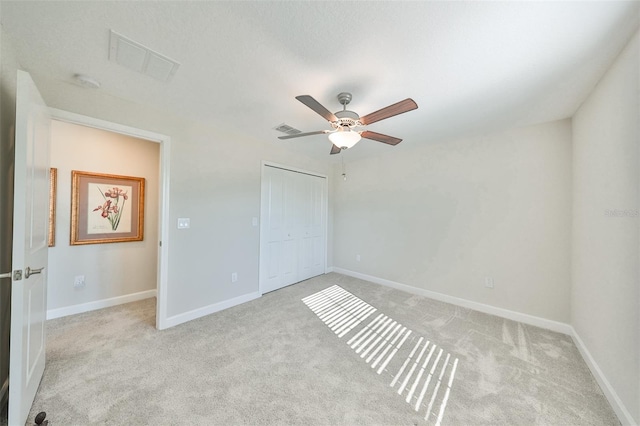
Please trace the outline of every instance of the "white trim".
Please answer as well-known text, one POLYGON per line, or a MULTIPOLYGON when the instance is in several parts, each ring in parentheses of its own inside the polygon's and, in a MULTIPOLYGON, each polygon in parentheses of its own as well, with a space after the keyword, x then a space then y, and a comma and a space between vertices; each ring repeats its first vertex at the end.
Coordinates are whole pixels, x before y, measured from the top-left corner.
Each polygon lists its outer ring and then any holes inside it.
POLYGON ((169 244, 169 233, 170 229, 169 220, 170 203, 169 205, 170 185, 170 164, 171 140, 168 136, 161 144, 160 159, 160 175, 161 183, 159 205, 158 233, 160 237, 158 252, 157 304, 156 309, 156 328, 160 330, 167 328, 166 322, 168 307, 168 284, 169 244))
POLYGON ((156 328, 161 329, 167 328, 166 322, 167 314, 168 261, 169 245, 169 217, 170 151, 171 138, 169 136, 132 127, 62 110, 54 108, 49 108, 52 118, 61 121, 95 128, 160 143, 160 169, 159 208, 158 227, 159 243, 157 263, 157 296, 156 319, 156 328))
POLYGON ((633 418, 600 368, 588 350, 586 346, 575 329, 571 325, 571 336, 585 361, 599 385, 605 396, 611 405, 623 425, 634 425, 638 424, 633 418))
POLYGON ((128 303, 150 298, 156 297, 156 290, 148 290, 140 292, 86 303, 74 305, 66 307, 49 310, 47 312, 47 320, 73 315, 96 310, 128 303))
POLYGON ((328 253, 329 243, 328 239, 329 233, 329 188, 330 184, 328 175, 326 176, 323 190, 324 204, 324 224, 323 222, 324 230, 324 267, 324 273, 327 274, 328 262, 328 253))
POLYGON ((467 308, 508 319, 543 328, 568 335, 572 335, 572 327, 568 324, 531 315, 492 306, 424 289, 419 288, 385 279, 372 276, 352 271, 337 267, 332 267, 334 272, 368 281, 407 292, 427 297, 436 300, 467 308))
POLYGON ((147 140, 159 143, 161 143, 165 140, 166 136, 157 133, 135 128, 129 126, 111 122, 104 120, 67 111, 55 108, 49 108, 52 118, 61 121, 90 127, 113 132, 147 140))
POLYGON ((171 327, 218 312, 259 298, 261 297, 260 292, 253 292, 247 294, 196 309, 180 314, 169 317, 166 320, 167 327, 171 327))
POLYGON ((328 176, 317 172, 293 167, 270 161, 262 160, 262 169, 267 166, 278 168, 285 170, 301 173, 311 175, 322 178, 328 179, 328 176))

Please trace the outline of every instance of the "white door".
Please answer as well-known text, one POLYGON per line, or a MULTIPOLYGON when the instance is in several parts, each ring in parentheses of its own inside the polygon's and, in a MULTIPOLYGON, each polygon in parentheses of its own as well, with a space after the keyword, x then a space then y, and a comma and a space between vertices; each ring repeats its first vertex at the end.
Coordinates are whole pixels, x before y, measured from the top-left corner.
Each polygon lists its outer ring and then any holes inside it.
MULTIPOLYGON (((282 217, 279 226, 281 231, 280 236, 280 243, 282 247, 280 258, 277 260, 279 281, 275 288, 280 288, 294 283, 298 281, 297 259, 298 243, 298 239, 297 220, 298 216, 297 197, 297 184, 295 177, 292 173, 286 173, 282 170, 278 169, 272 169, 272 175, 274 175, 274 182, 281 182, 282 188, 282 198, 277 200, 273 200, 271 204, 275 206, 276 201, 281 203, 282 217)), ((273 224, 269 221, 273 230, 273 224)))
POLYGON ((265 167, 263 176, 261 201, 263 213, 263 218, 261 228, 261 248, 260 265, 262 286, 262 292, 268 292, 296 282, 297 276, 297 266, 296 257, 297 249, 296 230, 295 191, 296 187, 295 182, 290 175, 282 173, 282 170, 271 167, 265 167))
POLYGON ((261 195, 261 211, 262 209, 261 232, 260 269, 260 280, 263 293, 278 288, 280 281, 280 267, 279 262, 283 248, 283 201, 284 185, 280 176, 270 167, 265 167, 263 173, 261 195))
POLYGON ((24 425, 27 418, 44 371, 45 359, 46 284, 48 219, 49 209, 49 158, 50 118, 48 109, 28 73, 18 71, 17 82, 15 140, 13 243, 12 266, 14 273, 11 296, 11 321, 8 425, 24 425), (22 276, 17 276, 18 271, 22 276))
POLYGON ((299 241, 298 282, 324 273, 324 266, 325 252, 323 243, 324 239, 325 208, 324 185, 325 179, 304 174, 299 174, 298 178, 300 183, 299 190, 299 197, 298 206, 300 215, 299 218, 299 241))
POLYGON ((261 292, 266 293, 324 273, 326 246, 325 242, 326 226, 326 178, 264 165, 262 183, 260 272, 261 292))

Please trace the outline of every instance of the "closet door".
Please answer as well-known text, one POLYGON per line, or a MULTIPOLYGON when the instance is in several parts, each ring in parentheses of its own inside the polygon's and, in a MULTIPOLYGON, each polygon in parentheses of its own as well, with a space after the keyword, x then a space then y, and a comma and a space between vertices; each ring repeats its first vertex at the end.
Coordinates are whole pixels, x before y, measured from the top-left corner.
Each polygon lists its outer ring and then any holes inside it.
POLYGON ((270 167, 265 167, 263 175, 261 200, 262 206, 260 268, 260 276, 262 292, 267 292, 295 282, 297 278, 297 262, 295 258, 297 250, 295 236, 295 184, 292 177, 278 169, 270 167))
POLYGON ((260 289, 263 294, 324 273, 326 247, 325 240, 326 204, 326 178, 264 165, 263 173, 261 205, 260 289))
POLYGON ((300 281, 306 279, 322 274, 324 271, 324 227, 325 219, 324 214, 325 210, 324 189, 325 179, 316 176, 306 175, 300 175, 300 205, 301 215, 299 219, 301 224, 300 231, 299 266, 298 273, 300 281))

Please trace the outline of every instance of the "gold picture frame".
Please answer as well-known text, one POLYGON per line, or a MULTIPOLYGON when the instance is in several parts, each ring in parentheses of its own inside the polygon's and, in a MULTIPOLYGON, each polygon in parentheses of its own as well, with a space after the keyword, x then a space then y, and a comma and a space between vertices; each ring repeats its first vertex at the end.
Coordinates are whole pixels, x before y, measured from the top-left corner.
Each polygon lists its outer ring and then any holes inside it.
POLYGON ((87 172, 72 170, 71 232, 70 245, 77 245, 142 241, 144 229, 144 212, 145 178, 87 172))
POLYGON ((56 211, 57 178, 57 168, 50 168, 49 196, 49 218, 48 241, 48 247, 55 247, 55 233, 56 211))

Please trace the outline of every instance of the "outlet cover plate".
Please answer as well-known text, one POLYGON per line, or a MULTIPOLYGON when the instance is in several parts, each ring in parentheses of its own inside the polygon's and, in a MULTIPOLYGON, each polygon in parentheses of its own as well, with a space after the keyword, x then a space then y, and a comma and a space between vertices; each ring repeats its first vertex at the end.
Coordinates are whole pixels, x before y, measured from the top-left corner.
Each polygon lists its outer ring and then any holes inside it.
POLYGON ((74 279, 74 288, 80 288, 85 287, 85 276, 83 275, 79 275, 81 276, 76 276, 74 279))

